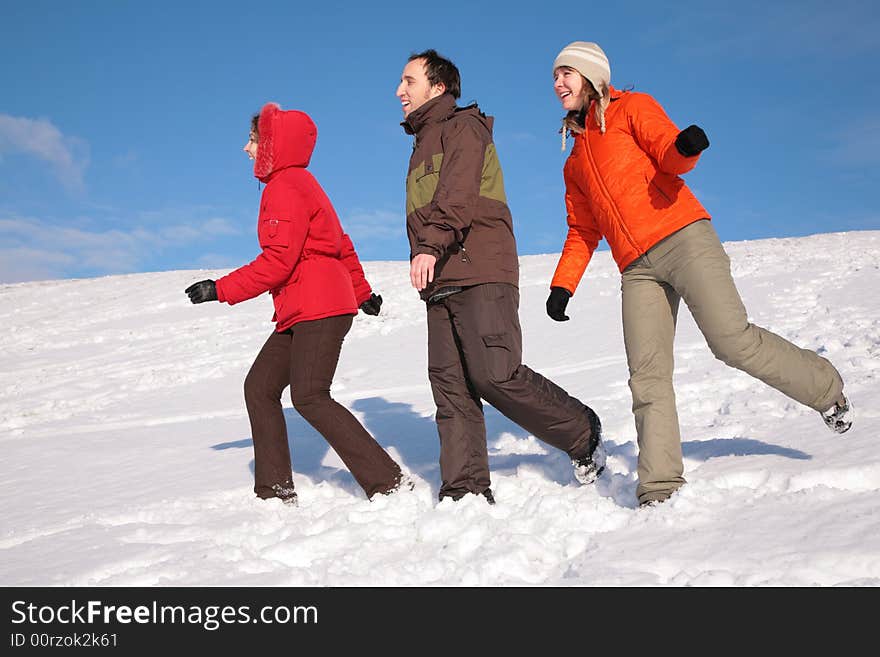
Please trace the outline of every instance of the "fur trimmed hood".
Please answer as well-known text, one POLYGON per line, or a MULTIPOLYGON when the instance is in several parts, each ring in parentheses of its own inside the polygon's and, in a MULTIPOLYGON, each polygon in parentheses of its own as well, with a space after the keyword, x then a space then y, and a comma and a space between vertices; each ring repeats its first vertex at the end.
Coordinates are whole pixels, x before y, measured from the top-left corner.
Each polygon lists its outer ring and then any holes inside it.
POLYGON ((283 111, 277 103, 267 103, 261 110, 258 122, 259 142, 257 157, 254 164, 254 176, 266 183, 273 173, 288 167, 307 167, 316 144, 317 132, 316 125, 306 113, 294 110, 283 111))

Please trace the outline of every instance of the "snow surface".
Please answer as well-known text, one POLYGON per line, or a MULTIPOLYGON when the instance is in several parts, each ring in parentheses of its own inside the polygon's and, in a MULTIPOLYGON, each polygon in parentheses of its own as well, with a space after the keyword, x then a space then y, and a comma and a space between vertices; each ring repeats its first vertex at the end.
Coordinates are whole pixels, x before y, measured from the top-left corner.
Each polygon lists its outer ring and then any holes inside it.
POLYGON ((326 442, 284 401, 300 507, 259 500, 252 493, 253 452, 242 392, 243 377, 271 329, 269 296, 232 307, 215 303, 192 307, 182 290, 191 283, 224 271, 180 271, 0 286, 0 449, 4 456, 0 493, 0 585, 880 585, 880 230, 727 244, 736 280, 753 321, 831 359, 842 373, 857 419, 850 433, 838 437, 826 429, 817 414, 713 358, 684 307, 679 316, 675 375, 688 484, 663 506, 638 509, 635 497, 637 452, 620 323, 619 275, 608 252, 598 252, 569 308, 572 321, 555 324, 543 310, 556 255, 522 257, 521 291, 524 361, 596 409, 603 421, 609 454, 608 469, 595 486, 578 486, 565 455, 541 443, 487 405, 486 415, 496 507, 476 497, 438 503, 438 444, 426 371, 426 331, 423 306, 409 285, 406 262, 365 262, 368 278, 385 300, 380 317, 359 316, 345 344, 333 392, 417 479, 416 490, 369 502, 326 442))

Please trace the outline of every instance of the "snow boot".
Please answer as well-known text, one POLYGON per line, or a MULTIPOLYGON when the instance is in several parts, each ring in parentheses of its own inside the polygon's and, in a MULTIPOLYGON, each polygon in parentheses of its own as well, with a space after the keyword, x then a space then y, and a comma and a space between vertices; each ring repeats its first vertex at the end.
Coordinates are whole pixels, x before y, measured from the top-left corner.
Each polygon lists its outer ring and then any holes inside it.
POLYGON ((583 485, 594 483, 604 470, 606 462, 606 452, 601 438, 602 430, 600 420, 593 410, 587 407, 586 411, 588 416, 591 432, 588 455, 572 460, 575 479, 583 485))
POLYGON ((393 495, 402 491, 413 491, 415 487, 415 481, 408 475, 404 473, 401 473, 396 483, 391 488, 386 491, 381 492, 382 495, 393 495))
POLYGON ((838 434, 844 433, 850 429, 852 425, 854 417, 853 407, 847 398, 843 396, 843 401, 842 405, 837 402, 827 411, 820 413, 823 420, 830 430, 838 434))
POLYGON ((280 485, 282 484, 274 484, 272 488, 276 495, 276 498, 280 499, 284 504, 296 507, 298 506, 298 496, 294 489, 292 484, 280 485))

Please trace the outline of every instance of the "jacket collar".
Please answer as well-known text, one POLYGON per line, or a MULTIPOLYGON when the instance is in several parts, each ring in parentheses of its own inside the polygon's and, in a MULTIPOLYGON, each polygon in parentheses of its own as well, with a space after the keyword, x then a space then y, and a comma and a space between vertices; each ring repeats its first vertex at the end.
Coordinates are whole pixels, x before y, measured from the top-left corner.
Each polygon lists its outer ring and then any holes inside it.
POLYGON ((401 124, 407 134, 414 135, 421 131, 424 126, 430 123, 436 123, 448 118, 456 111, 456 102, 454 97, 450 93, 445 93, 426 102, 420 107, 411 113, 401 124))
MULTIPOLYGON (((595 113, 591 110, 593 104, 598 101, 592 100, 589 107, 585 108, 584 121, 585 127, 590 126, 594 127, 598 130, 598 124, 595 117, 595 113)), ((606 117, 610 107, 612 107, 614 102, 620 100, 628 91, 622 91, 610 85, 609 84, 610 96, 608 107, 606 110, 606 117)), ((586 135, 586 131, 573 136, 576 138, 586 135)))

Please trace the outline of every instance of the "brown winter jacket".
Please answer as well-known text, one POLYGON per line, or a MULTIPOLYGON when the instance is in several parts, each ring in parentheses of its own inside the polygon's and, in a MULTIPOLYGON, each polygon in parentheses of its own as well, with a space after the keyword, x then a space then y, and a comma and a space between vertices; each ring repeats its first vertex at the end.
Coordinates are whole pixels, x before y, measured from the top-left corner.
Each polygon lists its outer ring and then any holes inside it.
POLYGON ((406 220, 412 258, 420 253, 437 256, 433 280, 420 294, 426 300, 437 290, 446 286, 467 286, 491 282, 518 285, 518 262, 511 215, 506 202, 502 173, 492 137, 493 118, 485 116, 476 105, 458 108, 451 94, 444 94, 427 102, 416 110, 401 124, 407 133, 416 136, 406 181, 406 220))

